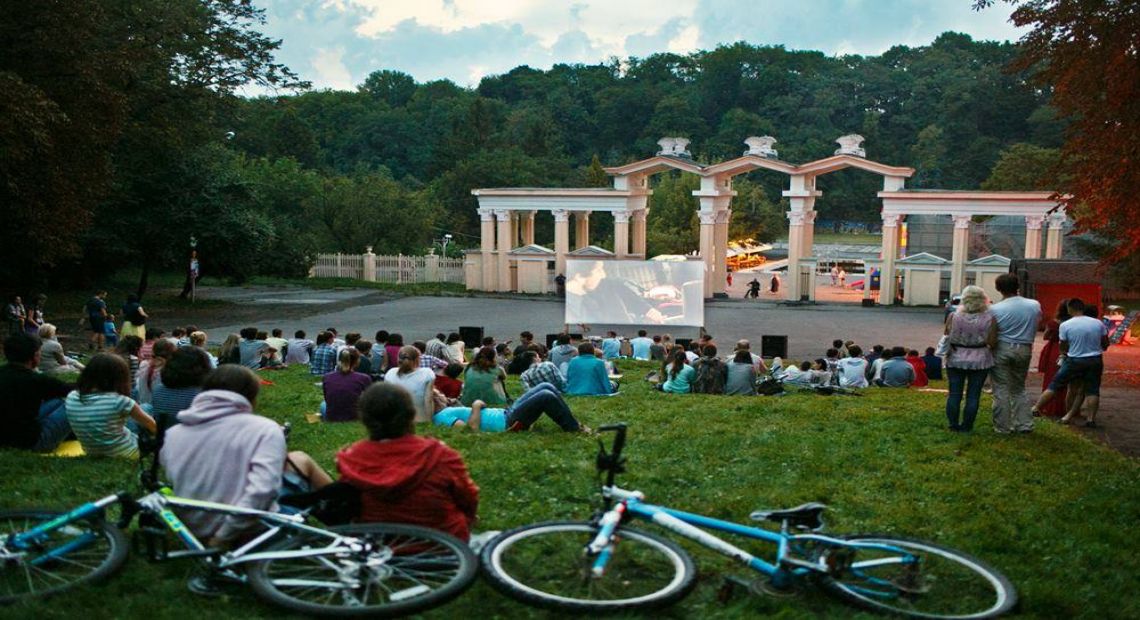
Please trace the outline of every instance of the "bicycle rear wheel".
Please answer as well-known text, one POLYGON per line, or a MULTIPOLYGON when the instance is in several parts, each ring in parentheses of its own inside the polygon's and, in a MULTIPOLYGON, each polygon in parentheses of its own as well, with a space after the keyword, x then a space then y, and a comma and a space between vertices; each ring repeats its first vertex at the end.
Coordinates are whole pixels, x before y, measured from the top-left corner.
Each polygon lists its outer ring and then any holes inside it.
POLYGON ((104 520, 100 514, 71 522, 21 545, 15 545, 12 536, 31 530, 64 514, 58 511, 34 510, 0 511, 0 604, 10 604, 21 599, 50 595, 76 586, 105 578, 120 568, 127 558, 128 550, 126 537, 118 528, 104 520))
MULTIPOLYGON (((440 605, 459 595, 473 583, 477 573, 477 559, 464 542, 442 532, 415 526, 377 523, 335 527, 329 531, 366 542, 365 548, 356 552, 347 548, 309 557, 285 557, 254 562, 246 569, 250 584, 256 593, 272 603, 306 614, 321 615, 382 617, 410 614, 440 605)), ((270 550, 283 552, 325 547, 332 541, 329 537, 308 533, 300 533, 284 539, 270 550)))
POLYGON ((490 583, 504 594, 522 602, 554 610, 599 613, 660 607, 674 603, 687 595, 696 584, 696 568, 688 554, 672 541, 636 529, 620 527, 615 535, 616 547, 603 576, 595 578, 591 571, 595 559, 584 554, 584 549, 597 533, 598 527, 586 522, 544 522, 508 531, 490 542, 482 552, 482 562, 490 583))
POLYGON ((998 571, 970 555, 930 542, 887 535, 862 534, 841 537, 851 542, 884 544, 900 549, 918 561, 912 562, 897 561, 903 556, 896 551, 852 547, 830 546, 821 551, 821 559, 833 567, 833 574, 822 576, 819 585, 840 598, 862 608, 919 618, 979 619, 996 617, 1012 610, 1017 602, 1017 593, 1008 579, 998 571))

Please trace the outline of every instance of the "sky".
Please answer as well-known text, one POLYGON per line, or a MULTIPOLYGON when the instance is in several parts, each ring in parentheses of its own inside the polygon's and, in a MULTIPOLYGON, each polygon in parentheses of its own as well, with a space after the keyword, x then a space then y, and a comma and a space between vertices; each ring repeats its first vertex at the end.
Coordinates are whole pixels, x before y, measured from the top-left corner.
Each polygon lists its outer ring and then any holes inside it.
POLYGON ((420 82, 447 78, 462 86, 475 86, 483 76, 504 73, 521 64, 545 70, 555 63, 599 63, 613 57, 643 57, 660 52, 686 53, 741 41, 759 45, 783 45, 789 49, 818 50, 830 55, 853 54, 877 55, 895 45, 921 46, 948 30, 966 33, 978 40, 1017 40, 1022 33, 1008 22, 1010 7, 1001 3, 979 13, 971 10, 971 0, 344 0, 256 0, 268 13, 264 34, 284 40, 277 58, 318 88, 353 89, 373 71, 387 69, 406 72, 420 82))

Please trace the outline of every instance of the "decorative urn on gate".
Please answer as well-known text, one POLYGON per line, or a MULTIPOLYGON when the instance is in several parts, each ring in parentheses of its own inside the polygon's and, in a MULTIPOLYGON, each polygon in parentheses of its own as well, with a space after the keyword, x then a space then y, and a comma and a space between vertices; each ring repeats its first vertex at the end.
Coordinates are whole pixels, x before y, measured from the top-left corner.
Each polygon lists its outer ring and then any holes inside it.
POLYGON ((850 134, 839 137, 836 141, 841 147, 834 152, 835 155, 848 155, 866 158, 865 150, 861 147, 861 143, 866 139, 862 136, 857 134, 850 134))

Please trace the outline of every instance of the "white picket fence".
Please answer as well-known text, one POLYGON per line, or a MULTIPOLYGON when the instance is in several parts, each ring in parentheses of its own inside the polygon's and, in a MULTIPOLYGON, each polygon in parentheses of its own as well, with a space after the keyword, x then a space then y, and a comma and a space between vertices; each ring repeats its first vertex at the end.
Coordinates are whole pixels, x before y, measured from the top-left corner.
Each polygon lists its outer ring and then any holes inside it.
POLYGON ((464 261, 460 258, 446 258, 436 255, 418 256, 402 255, 346 254, 319 254, 316 263, 310 271, 310 277, 340 277, 387 283, 407 284, 444 282, 461 284, 465 282, 464 261))

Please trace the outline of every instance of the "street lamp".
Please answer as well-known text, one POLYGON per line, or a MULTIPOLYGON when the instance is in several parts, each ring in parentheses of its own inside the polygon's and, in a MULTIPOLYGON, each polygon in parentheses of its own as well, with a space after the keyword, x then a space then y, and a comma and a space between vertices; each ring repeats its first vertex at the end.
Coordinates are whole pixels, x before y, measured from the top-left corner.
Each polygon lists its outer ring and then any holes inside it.
POLYGON ((452 239, 453 235, 449 233, 448 234, 444 234, 441 242, 442 248, 442 253, 444 258, 448 257, 447 256, 447 246, 452 239))

